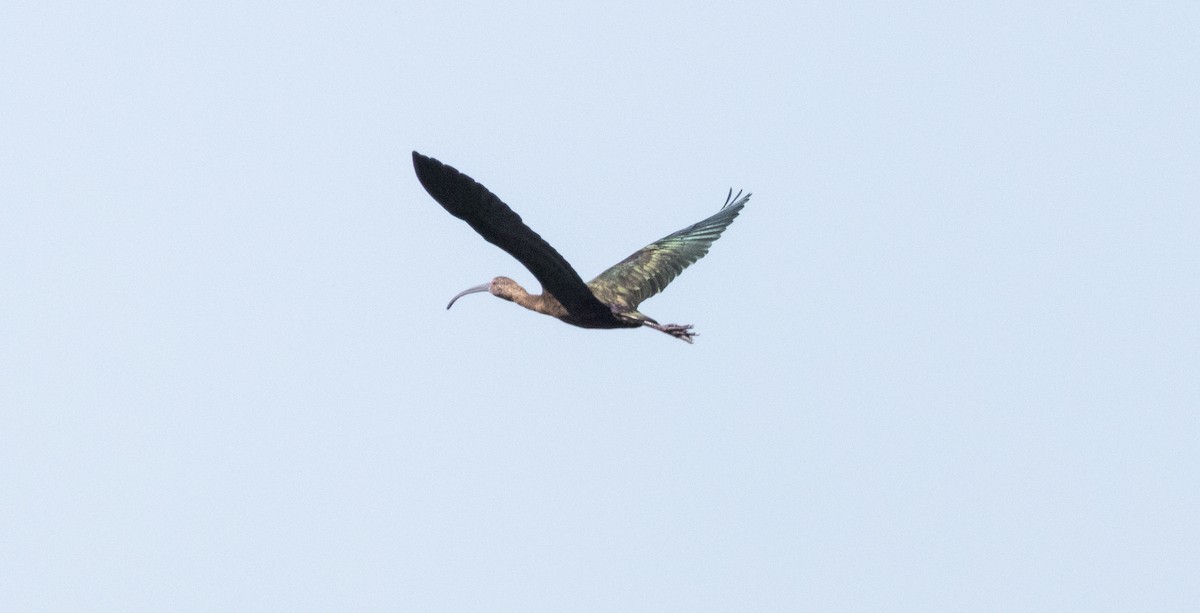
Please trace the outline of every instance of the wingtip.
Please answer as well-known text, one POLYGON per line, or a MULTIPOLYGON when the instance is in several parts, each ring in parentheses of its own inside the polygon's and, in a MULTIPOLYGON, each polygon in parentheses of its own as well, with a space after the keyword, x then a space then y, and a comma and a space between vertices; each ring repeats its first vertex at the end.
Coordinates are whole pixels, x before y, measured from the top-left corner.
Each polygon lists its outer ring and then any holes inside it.
POLYGON ((413 166, 419 179, 425 184, 436 173, 438 169, 445 166, 435 159, 424 155, 414 150, 412 153, 413 166))
POLYGON ((722 210, 732 207, 740 207, 745 205, 751 197, 752 193, 745 193, 743 196, 743 190, 739 190, 735 196, 731 188, 730 187, 725 203, 722 207, 722 210))

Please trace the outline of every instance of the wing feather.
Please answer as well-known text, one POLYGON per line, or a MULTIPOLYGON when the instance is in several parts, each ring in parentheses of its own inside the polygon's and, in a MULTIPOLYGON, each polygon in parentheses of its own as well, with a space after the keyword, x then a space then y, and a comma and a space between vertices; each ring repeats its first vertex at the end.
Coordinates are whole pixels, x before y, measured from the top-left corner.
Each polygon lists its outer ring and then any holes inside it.
POLYGON ((604 321, 614 319, 611 309, 598 300, 569 263, 550 245, 522 221, 519 215, 482 185, 452 167, 413 151, 413 163, 418 179, 429 194, 451 214, 465 221, 483 238, 507 252, 524 265, 542 285, 543 290, 553 295, 573 317, 585 321, 604 321))
POLYGON ((597 276, 590 284, 605 294, 612 294, 633 310, 642 302, 660 292, 686 268, 704 256, 712 245, 739 214, 750 197, 739 192, 735 197, 731 190, 725 204, 720 211, 710 217, 667 236, 646 246, 597 276))

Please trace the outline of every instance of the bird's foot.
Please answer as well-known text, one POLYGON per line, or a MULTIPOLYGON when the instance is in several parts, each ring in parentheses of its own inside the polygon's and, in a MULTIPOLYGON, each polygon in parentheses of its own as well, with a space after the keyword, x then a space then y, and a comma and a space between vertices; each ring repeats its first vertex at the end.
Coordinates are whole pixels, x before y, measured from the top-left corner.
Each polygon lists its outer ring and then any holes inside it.
POLYGON ((646 325, 689 343, 693 343, 693 338, 699 335, 691 331, 693 327, 692 325, 666 324, 649 323, 647 321, 646 325))

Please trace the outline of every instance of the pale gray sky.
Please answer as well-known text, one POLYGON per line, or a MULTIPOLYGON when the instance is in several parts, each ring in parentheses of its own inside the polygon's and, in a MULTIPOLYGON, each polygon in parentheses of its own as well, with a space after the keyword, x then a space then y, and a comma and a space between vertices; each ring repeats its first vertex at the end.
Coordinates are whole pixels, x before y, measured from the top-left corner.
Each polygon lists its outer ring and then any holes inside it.
POLYGON ((1200 609, 1200 325, 1200 42, 1200 4, 1176 3, 780 3, 555 5, 543 3, 79 3, 8 2, 0 19, 0 578, 0 611, 836 611, 1159 611, 1200 609), (697 325, 693 347, 653 331, 582 331, 482 294, 443 309, 455 292, 503 273, 536 289, 532 275, 432 202, 412 176, 411 149, 449 162, 493 189, 589 278, 639 247, 716 211, 730 186, 755 196, 711 252, 642 309, 659 320, 697 325))

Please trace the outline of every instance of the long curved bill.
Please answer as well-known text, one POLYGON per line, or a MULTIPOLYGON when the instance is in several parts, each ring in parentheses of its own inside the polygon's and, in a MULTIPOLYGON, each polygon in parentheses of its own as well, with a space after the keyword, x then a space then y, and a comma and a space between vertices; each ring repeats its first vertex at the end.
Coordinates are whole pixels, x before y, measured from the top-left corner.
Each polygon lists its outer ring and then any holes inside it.
POLYGON ((449 310, 456 301, 463 296, 474 293, 485 292, 489 292, 491 283, 489 282, 465 290, 454 296, 446 308, 449 310))

